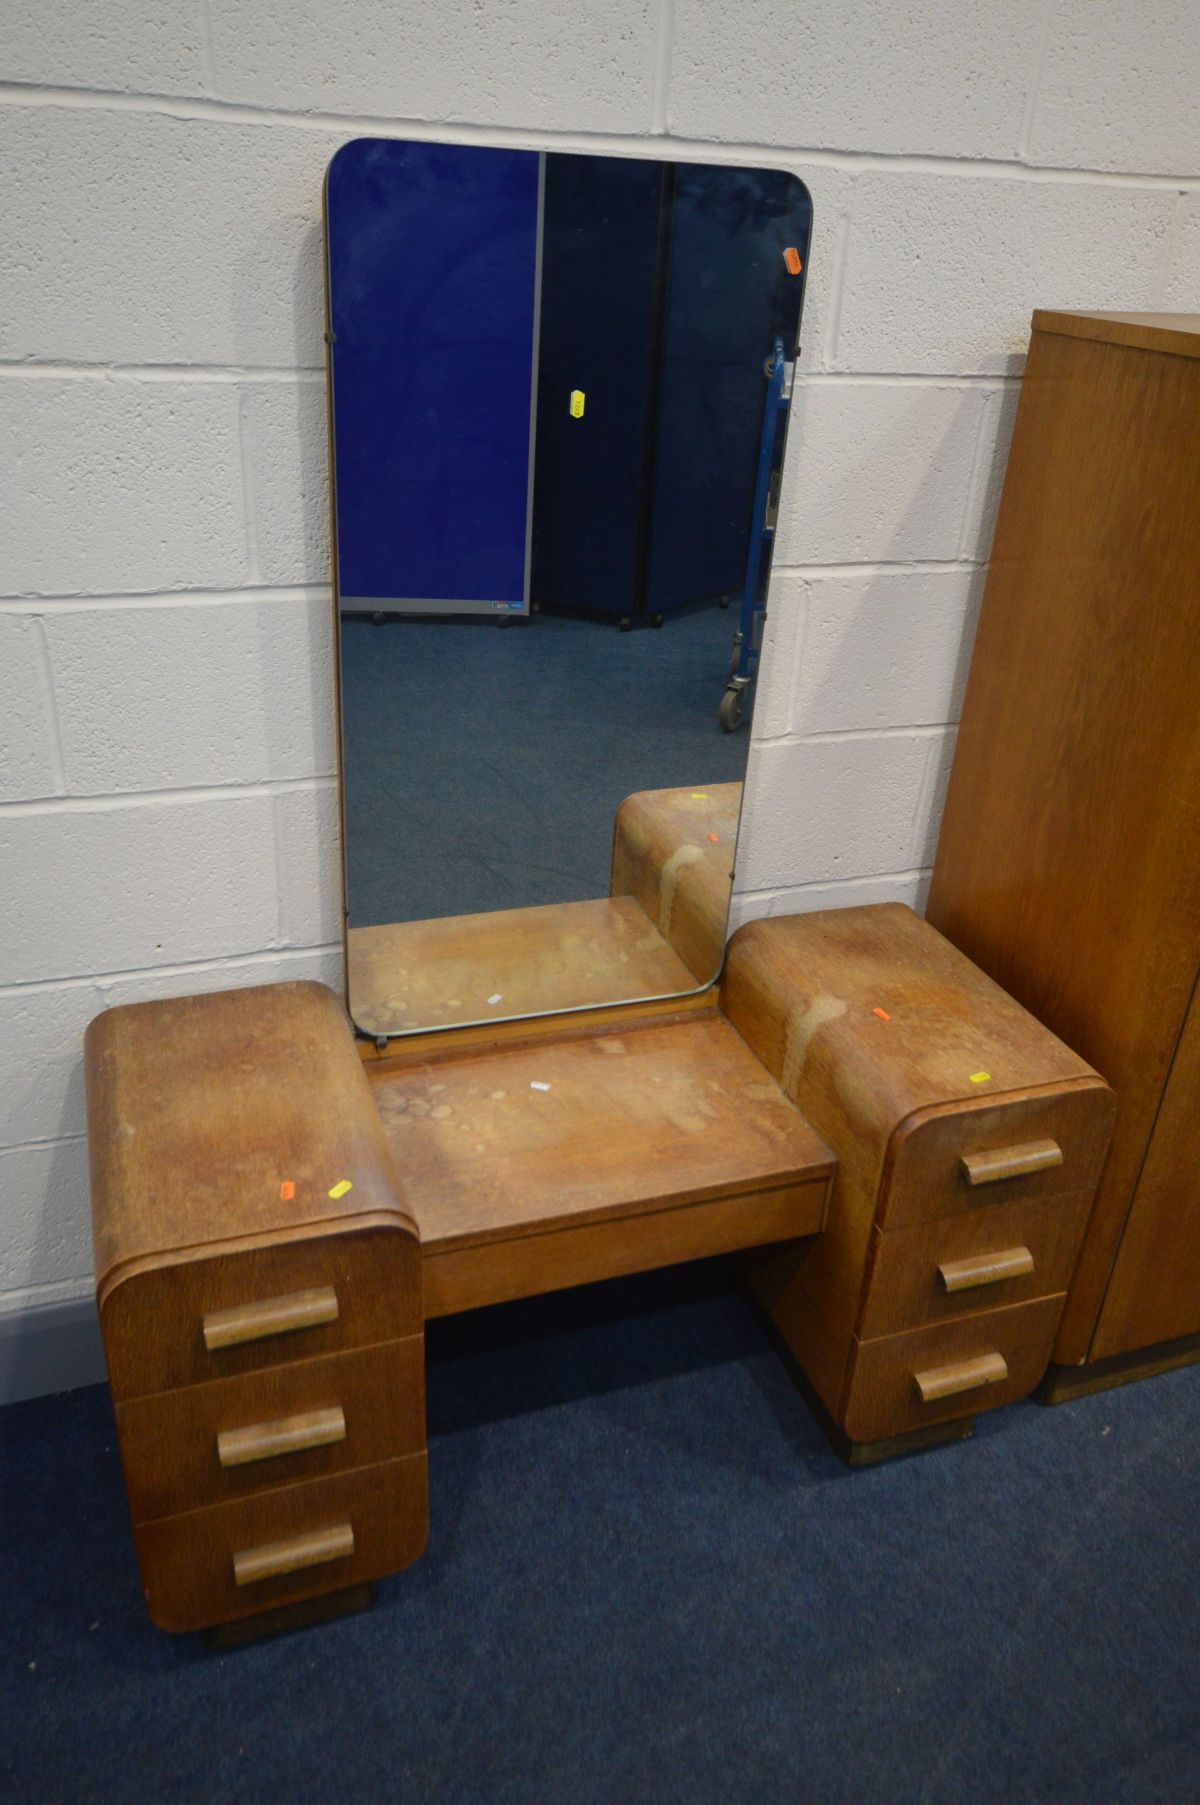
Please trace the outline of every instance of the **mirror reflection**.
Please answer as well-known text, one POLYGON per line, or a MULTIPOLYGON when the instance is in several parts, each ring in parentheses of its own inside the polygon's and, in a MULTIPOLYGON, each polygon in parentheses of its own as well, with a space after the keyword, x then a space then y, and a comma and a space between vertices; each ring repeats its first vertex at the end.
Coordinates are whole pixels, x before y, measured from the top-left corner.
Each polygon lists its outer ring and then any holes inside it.
POLYGON ((362 1031, 381 1037, 696 991, 717 975, 723 951, 810 230, 811 208, 804 185, 783 171, 384 140, 345 145, 328 170, 326 217, 350 1012, 362 1031))

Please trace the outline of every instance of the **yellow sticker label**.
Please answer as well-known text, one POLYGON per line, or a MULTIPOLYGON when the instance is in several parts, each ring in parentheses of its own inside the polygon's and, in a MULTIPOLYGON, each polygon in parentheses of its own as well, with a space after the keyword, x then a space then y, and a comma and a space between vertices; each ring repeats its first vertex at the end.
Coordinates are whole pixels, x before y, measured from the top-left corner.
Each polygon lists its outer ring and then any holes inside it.
POLYGON ((571 392, 569 407, 571 418, 583 418, 585 407, 585 392, 577 389, 571 392))
POLYGON ((329 1189, 328 1196, 334 1200, 340 1199, 353 1188, 351 1180, 342 1179, 329 1189))
POLYGON ((979 1072, 970 1075, 970 1081, 974 1084, 979 1084, 991 1080, 991 1074, 984 1072, 979 1072))

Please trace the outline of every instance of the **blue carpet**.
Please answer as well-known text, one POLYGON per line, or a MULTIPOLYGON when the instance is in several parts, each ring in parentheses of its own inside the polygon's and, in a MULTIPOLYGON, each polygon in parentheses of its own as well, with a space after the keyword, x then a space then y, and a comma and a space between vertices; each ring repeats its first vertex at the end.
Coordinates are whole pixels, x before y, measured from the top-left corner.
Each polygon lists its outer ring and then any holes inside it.
POLYGON ((748 751, 750 710, 737 734, 722 733, 716 716, 727 679, 737 611, 710 608, 672 617, 661 631, 644 628, 623 635, 611 624, 539 615, 499 630, 493 622, 348 619, 342 633, 348 885, 351 923, 356 926, 607 896, 614 815, 623 798, 641 789, 742 780, 748 751))
POLYGON ((1200 1540, 1196 1504, 1200 1371, 1186 1371, 1048 1411, 1026 1404, 983 1418, 973 1441, 862 1473, 843 1468, 719 1265, 681 1269, 432 1325, 429 1393, 433 1529, 425 1559, 381 1588, 374 1612, 226 1655, 154 1632, 140 1606, 107 1393, 98 1387, 0 1412, 4 1508, 0 1600, 4 1645, 0 1797, 23 1801, 482 1802, 495 1805, 806 1801, 816 1805, 1044 1801, 1057 1805, 1193 1805, 1200 1797, 1200 1540))

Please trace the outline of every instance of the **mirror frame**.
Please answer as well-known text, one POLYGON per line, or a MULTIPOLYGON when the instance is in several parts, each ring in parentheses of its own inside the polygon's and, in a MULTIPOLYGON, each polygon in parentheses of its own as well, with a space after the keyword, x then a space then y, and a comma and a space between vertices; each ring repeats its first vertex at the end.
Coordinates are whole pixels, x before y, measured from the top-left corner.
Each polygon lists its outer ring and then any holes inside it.
MULTIPOLYGON (((339 153, 360 139, 347 139, 331 156, 322 181, 322 251, 324 286, 325 393, 331 575, 331 606, 336 750, 341 924, 346 1009, 356 1036, 373 1043, 379 1055, 386 1054, 395 1042, 419 1042, 428 1037, 495 1030, 518 1033, 522 1024, 659 1009, 664 1005, 692 1006, 720 982, 731 935, 730 924, 736 892, 737 862, 745 819, 745 787, 752 750, 752 726, 733 842, 733 860, 721 942, 721 957, 713 976, 686 989, 637 994, 610 1001, 569 1004, 556 1008, 377 1031, 363 1026, 354 1018, 350 985, 350 923, 347 860, 345 727, 342 673, 340 576, 334 423, 333 331, 328 199, 330 170, 339 153)), ((809 210, 809 231, 800 275, 802 279, 794 343, 784 346, 785 394, 787 402, 780 427, 777 465, 781 480, 786 458, 807 293, 814 209, 809 185, 788 165, 771 163, 736 163, 719 159, 703 165, 715 169, 770 173, 790 177, 804 192, 809 210)), ((568 153, 647 163, 695 163, 699 159, 604 152, 568 153)), ((773 535, 764 593, 762 623, 765 641, 774 559, 773 535)), ((533 144, 515 146, 546 157, 563 147, 533 144)), ((454 140, 401 137, 391 141, 449 144, 454 140)), ((515 148, 507 145, 471 144, 481 150, 515 148)), ((533 506, 531 474, 529 507, 533 506)))

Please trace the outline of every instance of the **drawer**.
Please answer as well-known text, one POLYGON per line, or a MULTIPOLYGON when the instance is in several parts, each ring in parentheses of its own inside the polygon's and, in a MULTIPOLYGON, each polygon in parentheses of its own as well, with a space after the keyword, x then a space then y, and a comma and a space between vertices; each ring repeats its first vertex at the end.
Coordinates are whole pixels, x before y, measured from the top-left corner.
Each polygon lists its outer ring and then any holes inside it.
POLYGON ((134 1533, 150 1617, 162 1629, 179 1632, 197 1630, 372 1580, 406 1567, 422 1553, 428 1529, 427 1461, 424 1453, 142 1524, 134 1533))
POLYGON ((1019 1200, 1095 1188, 1106 1156, 1116 1102, 1108 1087, 1099 1083, 1045 1095, 919 1112, 896 1129, 885 1160, 879 1226, 890 1229, 1019 1200), (1037 1164, 1037 1160, 1052 1158, 1057 1149, 1055 1163, 1037 1164), (967 1161, 976 1181, 968 1177, 967 1161))
POLYGON ((1050 1198, 1042 1197, 989 1205, 907 1229, 875 1233, 859 1333, 864 1340, 1063 1292, 1069 1284, 1094 1192, 1082 1190, 1050 1198))
POLYGON ((229 1377, 422 1332, 420 1246, 412 1235, 390 1226, 372 1226, 291 1238, 282 1243, 141 1266, 116 1277, 101 1294, 100 1314, 111 1388, 115 1401, 229 1377))
POLYGON ((1064 1298, 1062 1294, 892 1336, 853 1343, 845 1431, 853 1441, 868 1442, 885 1439, 933 1424, 974 1415, 1026 1396, 1039 1381, 1047 1365, 1064 1298))
POLYGON ((130 1512, 137 1523, 420 1451, 425 1447, 423 1335, 307 1361, 295 1361, 260 1372, 129 1400, 115 1406, 130 1512))

